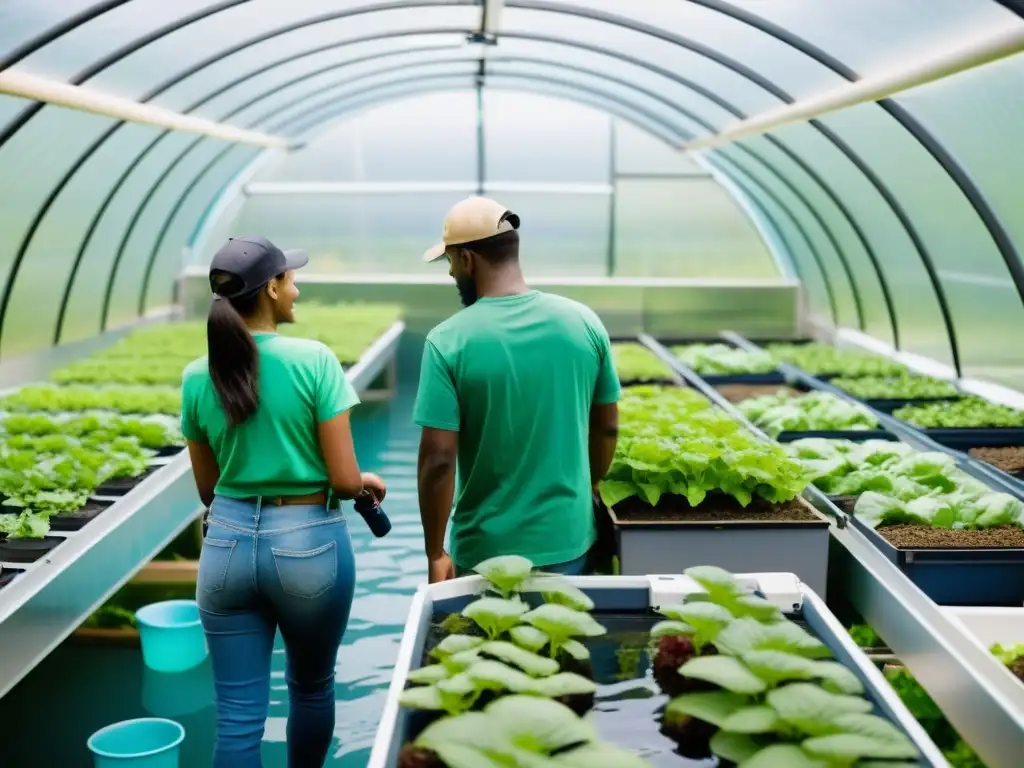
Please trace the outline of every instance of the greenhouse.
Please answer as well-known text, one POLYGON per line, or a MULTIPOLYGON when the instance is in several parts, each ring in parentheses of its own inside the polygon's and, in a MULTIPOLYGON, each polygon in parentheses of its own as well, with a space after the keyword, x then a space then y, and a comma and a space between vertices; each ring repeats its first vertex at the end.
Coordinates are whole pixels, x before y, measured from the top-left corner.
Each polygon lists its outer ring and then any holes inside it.
POLYGON ((0 768, 283 768, 320 764, 314 737, 333 714, 326 768, 1021 768, 1024 765, 1024 2, 1022 0, 5 0, 0 2, 0 768), (267 689, 248 704, 248 757, 229 762, 224 641, 214 600, 227 601, 250 546, 253 589, 257 586, 257 551, 280 584, 259 599, 304 607, 269 625, 267 689), (257 428, 293 418, 283 391, 337 396, 301 402, 315 495, 265 487, 233 496, 223 489, 268 467, 257 428), (481 512, 522 514, 522 530, 586 504, 587 552, 546 559, 481 512), (342 589, 350 540, 354 578, 337 644, 321 615, 310 637, 325 645, 333 668, 333 700, 323 672, 302 672, 294 617, 342 589), (587 396, 573 428, 557 401, 575 375, 571 336, 585 327, 596 354, 587 396), (304 551, 259 547, 263 536, 286 536, 265 521, 321 515, 299 525, 304 551), (217 504, 254 501, 255 519, 226 523, 217 504), (330 585, 305 584, 315 555, 330 552, 330 585), (355 482, 342 480, 337 445, 358 457, 355 482), (532 321, 499 301, 527 296, 539 303, 532 321), (574 496, 557 483, 572 463, 587 486, 574 496), (319 678, 319 715, 299 677, 319 678), (487 255, 512 232, 515 258, 487 255), (487 282, 523 272, 507 292, 487 282))

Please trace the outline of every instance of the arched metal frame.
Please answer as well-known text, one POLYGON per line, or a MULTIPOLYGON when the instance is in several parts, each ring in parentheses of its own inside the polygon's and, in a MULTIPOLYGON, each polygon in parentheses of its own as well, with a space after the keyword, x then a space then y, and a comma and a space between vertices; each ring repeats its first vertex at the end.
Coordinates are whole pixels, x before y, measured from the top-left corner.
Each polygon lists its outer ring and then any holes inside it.
MULTIPOLYGON (((972 178, 955 159, 906 109, 888 99, 878 104, 903 127, 912 134, 954 182, 982 221, 1003 259, 1019 293, 1024 300, 1024 268, 1009 235, 972 178)), ((507 0, 507 7, 568 14, 627 28, 695 51, 750 79, 786 103, 794 100, 776 85, 715 50, 651 26, 618 15, 541 0, 507 0)), ((955 329, 938 275, 921 238, 896 199, 867 164, 829 129, 815 120, 810 122, 864 173, 903 226, 915 246, 933 286, 946 325, 955 367, 960 368, 955 329)), ((720 0, 686 0, 734 19, 786 44, 851 82, 859 76, 838 60, 799 37, 761 17, 720 0)), ((173 82, 179 82, 227 56, 274 36, 343 16, 414 7, 443 7, 475 5, 477 0, 404 0, 319 15, 278 28, 219 52, 176 76, 173 82)), ((209 6, 175 22, 152 31, 104 57, 73 77, 70 82, 82 83, 133 52, 170 33, 232 7, 243 4, 247 0, 232 0, 209 6)), ((126 2, 126 0, 109 0, 86 9, 8 54, 0 65, 9 67, 55 39, 126 2)), ((790 160, 800 165, 838 208, 873 263, 890 316, 894 337, 898 339, 897 319, 883 274, 863 231, 834 195, 796 152, 783 150, 790 160)), ((34 104, 0 130, 0 145, 8 139, 45 105, 34 104)), ((16 274, 28 246, 27 241, 6 281, 0 312, 0 328, 16 279, 16 274)), ((993 0, 1023 18, 1018 0, 993 0)), ((169 82, 148 98, 153 98, 174 83, 169 82)), ((229 85, 207 96, 207 100, 229 89, 229 85)), ((107 286, 112 286, 117 276, 114 268, 107 286)), ((60 189, 55 189, 49 203, 59 195, 60 189)), ((73 277, 65 293, 65 303, 73 282, 73 277)), ((127 179, 137 162, 123 174, 127 179)), ((856 291, 856 281, 850 276, 852 289, 856 291)), ((70 174, 85 162, 83 158, 70 174)), ((653 65, 642 63, 654 71, 653 65)))

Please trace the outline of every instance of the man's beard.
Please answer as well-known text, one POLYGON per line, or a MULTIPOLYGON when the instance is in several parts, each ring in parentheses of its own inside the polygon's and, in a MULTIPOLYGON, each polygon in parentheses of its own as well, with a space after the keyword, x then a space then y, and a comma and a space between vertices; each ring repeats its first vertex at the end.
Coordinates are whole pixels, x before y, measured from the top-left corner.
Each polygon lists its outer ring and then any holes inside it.
POLYGON ((463 306, 468 307, 475 303, 478 299, 477 288, 474 280, 470 278, 460 280, 456 279, 456 286, 463 306))

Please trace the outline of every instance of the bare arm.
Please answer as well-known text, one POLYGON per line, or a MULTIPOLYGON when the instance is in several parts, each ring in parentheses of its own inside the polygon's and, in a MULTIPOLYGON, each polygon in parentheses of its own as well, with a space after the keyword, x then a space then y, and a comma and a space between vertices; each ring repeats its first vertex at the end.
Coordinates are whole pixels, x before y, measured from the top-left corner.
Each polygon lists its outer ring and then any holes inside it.
POLYGON ((589 454, 591 481, 593 488, 605 477, 611 465, 617 445, 618 429, 618 407, 616 403, 601 405, 596 404, 592 406, 590 414, 589 433, 589 454))
POLYGON ((418 461, 418 489, 421 518, 424 532, 426 553, 429 561, 438 558, 443 554, 444 538, 454 498, 455 473, 458 444, 458 432, 425 427, 422 431, 418 461))
POLYGON ((203 505, 209 508, 214 500, 215 488, 220 476, 220 470, 215 456, 208 443, 188 440, 187 444, 197 490, 203 505))
POLYGON ((353 499, 363 490, 363 481, 356 457, 351 431, 349 413, 346 411, 330 419, 317 423, 318 437, 325 463, 329 483, 336 496, 341 499, 353 499))

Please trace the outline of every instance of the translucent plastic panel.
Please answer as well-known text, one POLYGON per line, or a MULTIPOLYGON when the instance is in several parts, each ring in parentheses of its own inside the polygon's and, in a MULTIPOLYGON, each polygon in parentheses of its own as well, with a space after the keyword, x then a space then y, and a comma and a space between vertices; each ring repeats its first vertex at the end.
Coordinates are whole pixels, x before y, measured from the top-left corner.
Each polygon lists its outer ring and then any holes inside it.
MULTIPOLYGON (((875 105, 865 105, 840 112, 825 119, 857 149, 866 154, 920 228, 945 286, 953 319, 958 331, 962 364, 969 369, 976 365, 983 367, 996 356, 1008 368, 1024 367, 1024 349, 994 337, 991 318, 999 317, 1001 327, 1012 328, 1024 325, 1024 311, 1020 298, 1012 287, 1006 267, 983 223, 953 181, 910 135, 891 126, 891 122, 875 105), (966 272, 968 280, 960 279, 966 272)), ((943 334, 942 328, 935 327, 932 333, 943 334)))
POLYGON ((727 146, 720 152, 730 158, 734 164, 742 168, 766 189, 771 191, 794 215, 810 242, 823 268, 825 279, 831 287, 839 324, 854 328, 858 326, 855 306, 851 286, 837 251, 830 237, 831 231, 825 222, 814 215, 811 207, 814 202, 802 199, 787 182, 786 176, 771 171, 763 164, 746 155, 733 146, 727 146))
POLYGON ((140 296, 144 314, 173 304, 175 283, 185 262, 186 250, 199 222, 223 189, 240 170, 248 166, 262 150, 256 147, 236 145, 196 176, 174 202, 173 207, 163 225, 167 228, 162 237, 155 242, 150 257, 153 261, 148 281, 144 282, 141 289, 145 293, 140 296))
MULTIPOLYGON (((503 36, 497 47, 488 54, 488 62, 514 61, 518 63, 543 61, 556 64, 564 74, 571 75, 579 72, 606 75, 610 78, 630 83, 638 89, 651 92, 719 127, 734 117, 708 97, 690 87, 690 72, 682 69, 666 69, 658 59, 648 66, 643 60, 624 59, 571 44, 503 36)), ((715 94, 716 98, 731 94, 715 94)))
MULTIPOLYGON (((66 342, 94 336, 100 331, 101 309, 114 258, 131 221, 138 211, 142 201, 162 173, 186 147, 197 139, 194 135, 173 133, 162 138, 129 175, 113 197, 109 206, 99 219, 96 228, 88 242, 70 296, 62 339, 66 342)), ((121 167, 111 167, 109 184, 113 184, 113 176, 119 177, 123 168, 138 157, 138 151, 127 152, 121 167)), ((105 199, 110 189, 104 188, 97 196, 97 206, 105 199)), ((123 259, 129 260, 132 254, 126 251, 123 259)))
POLYGON ((32 317, 32 323, 24 325, 6 322, 0 347, 25 350, 44 347, 52 343, 60 311, 61 300, 83 240, 96 214, 98 207, 116 181, 123 167, 159 134, 159 130, 150 126, 124 125, 73 176, 57 197, 32 238, 12 293, 8 313, 9 318, 32 317))
POLYGON ((757 2, 735 3, 741 10, 757 15, 801 37, 839 59, 862 75, 884 73, 896 66, 905 66, 908 59, 921 57, 949 45, 963 46, 974 30, 1004 28, 1006 24, 1020 23, 1019 19, 995 2, 966 2, 960 0, 816 0, 812 3, 801 0, 758 0, 757 2))
POLYGON ((389 104, 334 126, 301 151, 295 152, 280 167, 268 169, 257 176, 259 181, 306 182, 339 181, 346 182, 461 181, 476 180, 476 112, 475 95, 471 92, 450 94, 435 94, 389 104), (416 142, 409 142, 410 128, 415 126, 416 142))
POLYGON ((730 196, 713 179, 695 177, 686 179, 619 180, 616 185, 615 274, 619 276, 766 278, 778 276, 778 272, 761 238, 730 196))
MULTIPOLYGON (((163 0, 132 0, 106 12, 66 33, 19 63, 18 68, 64 81, 74 77, 108 55, 111 51, 213 5, 212 0, 177 0, 170 2, 163 0)), ((119 83, 105 79, 104 83, 117 92, 119 83)), ((74 11, 65 11, 58 15, 61 20, 74 11)), ((159 71, 148 73, 151 78, 159 71)))
POLYGON ((348 82, 342 82, 326 91, 300 99, 292 92, 271 94, 257 104, 238 113, 233 120, 244 125, 258 125, 261 129, 294 137, 294 131, 286 126, 301 123, 303 118, 334 107, 348 99, 373 92, 376 88, 402 85, 413 79, 425 82, 452 77, 472 78, 476 74, 477 64, 469 59, 453 62, 438 62, 417 66, 415 76, 410 69, 401 69, 367 73, 365 77, 353 78, 348 82))
POLYGON ((826 276, 820 265, 820 259, 814 251, 814 244, 799 219, 787 204, 786 208, 780 199, 768 186, 723 154, 718 153, 708 157, 709 161, 745 189, 750 198, 758 203, 787 248, 804 288, 804 301, 809 312, 819 318, 834 321, 834 313, 832 309, 831 290, 826 276))
MULTIPOLYGON (((381 4, 362 0, 297 0, 283 4, 277 0, 253 0, 221 12, 162 37, 126 58, 90 82, 96 85, 115 87, 124 92, 138 94, 195 66, 223 58, 225 68, 230 58, 222 55, 237 48, 241 54, 247 46, 258 50, 242 55, 232 76, 236 77, 252 70, 261 50, 264 64, 301 51, 346 40, 411 30, 443 28, 472 30, 479 22, 479 9, 471 6, 451 7, 403 8, 397 3, 394 9, 369 13, 360 11, 364 8, 379 8, 381 4), (334 20, 304 23, 334 15, 334 20), (278 32, 295 26, 294 31, 278 32)), ((155 103, 176 108, 202 97, 207 91, 206 72, 204 68, 191 77, 195 82, 195 91, 183 87, 175 90, 173 97, 163 94, 155 103)))
MULTIPOLYGON (((811 126, 804 124, 785 128, 776 133, 775 137, 814 167, 841 196, 842 201, 861 228, 873 249, 885 276, 896 310, 901 347, 946 362, 951 362, 949 346, 943 333, 936 334, 935 330, 943 327, 942 317, 926 271, 911 238, 880 193, 857 167, 825 137, 811 126)), ((865 318, 871 325, 882 321, 871 318, 865 318)))
POLYGON ((6 95, 0 95, 0 131, 16 116, 32 103, 31 101, 6 95))
POLYGON ((27 41, 43 34, 67 17, 78 13, 92 6, 96 0, 6 0, 0 4, 0 59, 6 59, 11 52, 27 41))
MULTIPOLYGON (((15 257, 28 232, 31 221, 62 174, 96 136, 112 124, 110 118, 52 107, 37 115, 25 130, 18 132, 0 149, 0 177, 8 182, 0 186, 0 283, 6 284, 15 257)), ((30 347, 22 339, 34 339, 41 334, 29 329, 36 323, 33 313, 15 315, 9 311, 4 321, 0 343, 0 355, 7 356, 28 351, 30 347)), ((62 273, 50 277, 63 278, 62 273)))
POLYGON ((487 65, 487 74, 496 76, 525 77, 568 88, 578 88, 585 92, 598 93, 623 104, 628 109, 664 125, 667 130, 674 130, 681 136, 691 136, 700 131, 700 127, 679 112, 674 103, 655 92, 642 92, 626 84, 609 80, 599 73, 583 72, 566 72, 557 65, 542 63, 498 62, 487 65))
POLYGON ((853 298, 860 303, 863 330, 885 341, 892 341, 891 323, 880 281, 869 256, 854 227, 857 223, 842 201, 843 190, 829 178, 828 169, 816 170, 806 162, 801 164, 766 137, 759 136, 744 142, 740 145, 757 154, 762 161, 769 164, 788 180, 810 204, 834 237, 840 253, 844 259, 843 276, 851 275, 856 294, 853 298))
POLYGON ((488 181, 575 183, 608 184, 610 176, 610 117, 593 109, 559 99, 524 94, 484 91, 485 177, 488 181))
POLYGON ((220 141, 204 140, 190 150, 181 162, 177 163, 171 172, 154 187, 152 196, 147 200, 136 204, 136 210, 141 211, 128 238, 117 270, 111 274, 113 288, 106 327, 111 328, 134 320, 138 315, 138 304, 146 269, 156 245, 156 240, 172 209, 187 185, 228 145, 220 141))
POLYGON ((534 10, 506 8, 502 16, 502 38, 516 39, 524 36, 528 39, 555 39, 568 42, 573 41, 615 52, 653 63, 665 69, 682 73, 714 92, 725 94, 742 109, 749 112, 770 108, 779 105, 778 99, 744 76, 705 56, 648 35, 596 21, 534 10))
MULTIPOLYGON (((900 99, 966 167, 1012 239, 1018 254, 1024 254, 1024 216, 1022 212, 1020 187, 1024 172, 1024 159, 1019 150, 1019 133, 1024 117, 1024 103, 1020 97, 1024 86, 1024 57, 1016 56, 907 93, 900 99)), ((982 258, 971 251, 962 251, 954 264, 944 261, 942 275, 958 304, 957 326, 970 344, 964 351, 964 363, 975 376, 1002 380, 1019 388, 1024 387, 1024 356, 1010 340, 1015 316, 1020 317, 1020 300, 1001 258, 982 258)), ((984 253, 988 257, 991 246, 984 253)))
MULTIPOLYGON (((327 50, 293 59, 271 68, 267 62, 246 63, 244 70, 197 76, 186 81, 180 88, 188 88, 191 93, 186 108, 195 108, 196 115, 215 116, 229 108, 266 94, 286 89, 299 93, 306 89, 322 88, 364 75, 368 72, 401 66, 411 66, 419 62, 459 56, 470 58, 472 53, 454 35, 416 35, 374 40, 350 45, 339 44, 327 50), (195 94, 200 88, 205 94, 195 94)), ((176 89, 167 94, 170 99, 176 89)), ((271 63, 281 58, 276 56, 271 63)))
POLYGON ((647 133, 627 124, 618 124, 615 136, 616 144, 615 152, 616 170, 617 174, 684 175, 704 175, 706 171, 691 161, 688 156, 647 133))
POLYGON ((726 15, 693 3, 676 0, 635 0, 626 6, 619 0, 569 0, 569 5, 576 6, 583 11, 593 9, 662 29, 672 35, 690 38, 748 66, 770 80, 777 83, 797 97, 840 83, 839 78, 780 40, 739 22, 726 15))
POLYGON ((341 197, 333 196, 251 197, 231 229, 237 232, 261 232, 274 241, 288 247, 306 248, 310 254, 309 271, 322 274, 435 274, 438 266, 424 264, 420 258, 423 252, 440 238, 444 213, 463 195, 446 193, 418 193, 341 197))

